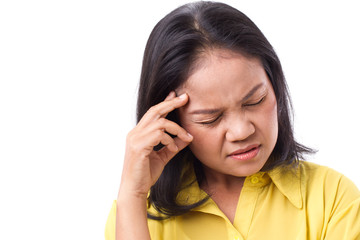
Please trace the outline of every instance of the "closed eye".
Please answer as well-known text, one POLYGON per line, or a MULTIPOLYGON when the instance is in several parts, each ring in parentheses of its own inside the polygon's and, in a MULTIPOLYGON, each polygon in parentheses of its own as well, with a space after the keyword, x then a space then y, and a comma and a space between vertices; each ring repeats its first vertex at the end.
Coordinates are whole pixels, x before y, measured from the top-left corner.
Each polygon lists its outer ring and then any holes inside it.
POLYGON ((219 116, 213 119, 206 121, 196 122, 203 125, 210 125, 215 123, 220 119, 222 115, 219 115, 219 116))
POLYGON ((264 101, 265 97, 266 96, 263 97, 258 101, 254 103, 243 104, 245 105, 243 106, 254 106, 258 105, 264 101))

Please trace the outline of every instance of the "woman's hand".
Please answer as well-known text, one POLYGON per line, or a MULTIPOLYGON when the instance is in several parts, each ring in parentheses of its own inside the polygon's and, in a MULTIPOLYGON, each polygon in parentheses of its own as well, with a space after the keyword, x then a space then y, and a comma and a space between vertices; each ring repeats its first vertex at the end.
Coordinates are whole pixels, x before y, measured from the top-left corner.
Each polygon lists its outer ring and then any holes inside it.
POLYGON ((146 199, 149 189, 157 180, 160 176, 165 166, 169 161, 173 157, 184 148, 192 141, 192 136, 184 129, 177 124, 165 118, 167 114, 176 109, 185 105, 188 101, 188 97, 186 93, 178 97, 175 96, 175 92, 171 92, 164 101, 150 108, 142 118, 135 128, 127 135, 125 158, 119 195, 123 194, 134 197, 146 199), (161 143, 164 147, 157 151, 154 150, 154 147, 161 143), (173 139, 169 134, 177 136, 173 139))
POLYGON ((116 240, 122 240, 137 239, 150 240, 150 235, 147 223, 147 207, 146 205, 147 195, 150 188, 158 179, 168 161, 192 141, 193 137, 177 124, 165 118, 167 114, 176 109, 185 105, 188 101, 188 97, 185 93, 179 97, 175 97, 175 92, 171 92, 164 101, 150 108, 142 118, 135 128, 127 135, 126 150, 121 183, 117 201, 116 222, 116 240), (161 143, 164 147, 155 152, 154 147, 161 143), (173 139, 169 134, 176 136, 173 139))

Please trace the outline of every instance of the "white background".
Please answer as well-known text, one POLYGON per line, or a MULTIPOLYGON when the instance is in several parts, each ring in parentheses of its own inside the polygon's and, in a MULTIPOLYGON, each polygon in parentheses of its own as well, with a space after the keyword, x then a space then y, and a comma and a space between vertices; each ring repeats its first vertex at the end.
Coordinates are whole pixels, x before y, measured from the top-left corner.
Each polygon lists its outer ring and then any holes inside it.
MULTIPOLYGON (((154 25, 168 12, 187 1, 103 1, 97 0, 27 1, 5 0, 0 2, 0 208, 0 239, 103 239, 104 226, 112 202, 116 197, 120 179, 126 134, 135 125, 135 100, 143 52, 147 38, 154 25)), ((360 42, 358 5, 353 1, 239 1, 225 1, 247 14, 261 29, 275 48, 282 62, 292 96, 295 112, 295 133, 299 141, 320 151, 310 160, 334 168, 343 173, 360 186, 359 165, 359 137, 360 133, 359 98, 359 70, 360 42)))

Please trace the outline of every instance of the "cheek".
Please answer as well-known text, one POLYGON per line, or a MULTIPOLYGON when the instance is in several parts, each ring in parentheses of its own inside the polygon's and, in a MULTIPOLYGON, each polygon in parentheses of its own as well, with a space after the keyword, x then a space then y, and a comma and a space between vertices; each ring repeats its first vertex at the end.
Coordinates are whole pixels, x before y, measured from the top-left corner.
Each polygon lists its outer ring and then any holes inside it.
POLYGON ((199 151, 203 148, 208 148, 208 146, 214 147, 212 146, 216 145, 216 144, 216 140, 220 139, 219 138, 219 133, 213 128, 208 128, 198 124, 196 124, 188 119, 185 114, 183 109, 179 109, 178 113, 178 117, 180 122, 180 125, 188 132, 193 136, 193 140, 191 144, 188 146, 192 149, 190 150, 196 149, 199 151))
POLYGON ((193 137, 193 141, 192 141, 191 145, 198 145, 205 144, 207 140, 207 138, 211 136, 211 131, 204 131, 201 126, 199 127, 192 124, 185 124, 184 127, 193 137))
POLYGON ((212 152, 217 152, 221 146, 221 134, 215 129, 208 128, 200 126, 196 126, 191 124, 186 125, 185 123, 184 128, 193 136, 193 140, 192 142, 189 146, 193 153, 199 158, 201 158, 203 154, 208 154, 212 152))
POLYGON ((278 133, 278 125, 277 108, 277 104, 276 100, 274 96, 265 107, 263 110, 263 114, 262 121, 261 125, 263 126, 263 130, 267 132, 268 139, 276 142, 278 133))

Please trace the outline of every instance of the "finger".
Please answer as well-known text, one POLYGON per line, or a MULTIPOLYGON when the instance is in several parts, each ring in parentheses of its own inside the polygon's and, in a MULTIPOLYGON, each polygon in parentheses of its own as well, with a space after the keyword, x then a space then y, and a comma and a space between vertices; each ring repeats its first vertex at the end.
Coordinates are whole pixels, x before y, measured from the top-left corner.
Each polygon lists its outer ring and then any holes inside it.
POLYGON ((167 119, 163 118, 162 118, 158 120, 156 125, 154 125, 154 128, 157 129, 164 129, 162 130, 174 136, 176 136, 187 142, 192 140, 192 137, 186 130, 176 123, 167 119))
POLYGON ((185 147, 189 145, 191 141, 184 141, 177 137, 173 139, 177 147, 177 151, 174 151, 168 147, 164 147, 156 153, 161 157, 166 164, 170 159, 171 159, 179 152, 185 148, 185 147))
POLYGON ((173 104, 165 104, 165 102, 164 101, 164 106, 161 106, 160 110, 159 108, 159 113, 161 117, 165 118, 167 115, 167 114, 171 112, 177 108, 179 108, 187 104, 187 103, 189 99, 187 94, 185 93, 181 95, 172 99, 173 100, 173 104))
POLYGON ((167 101, 176 97, 176 95, 175 91, 171 91, 165 99, 164 101, 167 101))
MULTIPOLYGON (((187 142, 191 142, 192 140, 192 136, 183 128, 176 123, 166 119, 162 118, 158 120, 158 124, 156 125, 153 124, 152 127, 154 129, 149 129, 150 132, 161 131, 161 133, 165 133, 169 135, 170 135, 171 138, 179 137, 182 141, 187 142)), ((165 144, 164 145, 161 141, 161 144, 155 146, 153 150, 158 151, 163 148, 165 144)))
POLYGON ((173 152, 177 152, 178 150, 178 148, 173 138, 164 132, 162 138, 160 142, 163 146, 167 147, 169 151, 173 152))
POLYGON ((175 109, 185 105, 186 104, 188 100, 188 96, 187 94, 183 94, 182 96, 171 98, 170 100, 171 96, 167 100, 160 103, 150 108, 141 119, 138 125, 145 126, 157 119, 161 118, 165 118, 167 114, 175 109))
POLYGON ((181 96, 165 101, 162 102, 150 108, 148 112, 147 113, 148 116, 153 119, 155 118, 166 117, 167 114, 177 108, 184 106, 188 101, 188 95, 186 94, 182 94, 181 96))
POLYGON ((181 139, 177 137, 173 139, 174 141, 174 142, 178 148, 178 151, 180 151, 190 144, 192 142, 193 138, 193 136, 189 134, 187 135, 191 138, 190 139, 189 141, 184 141, 181 139))

